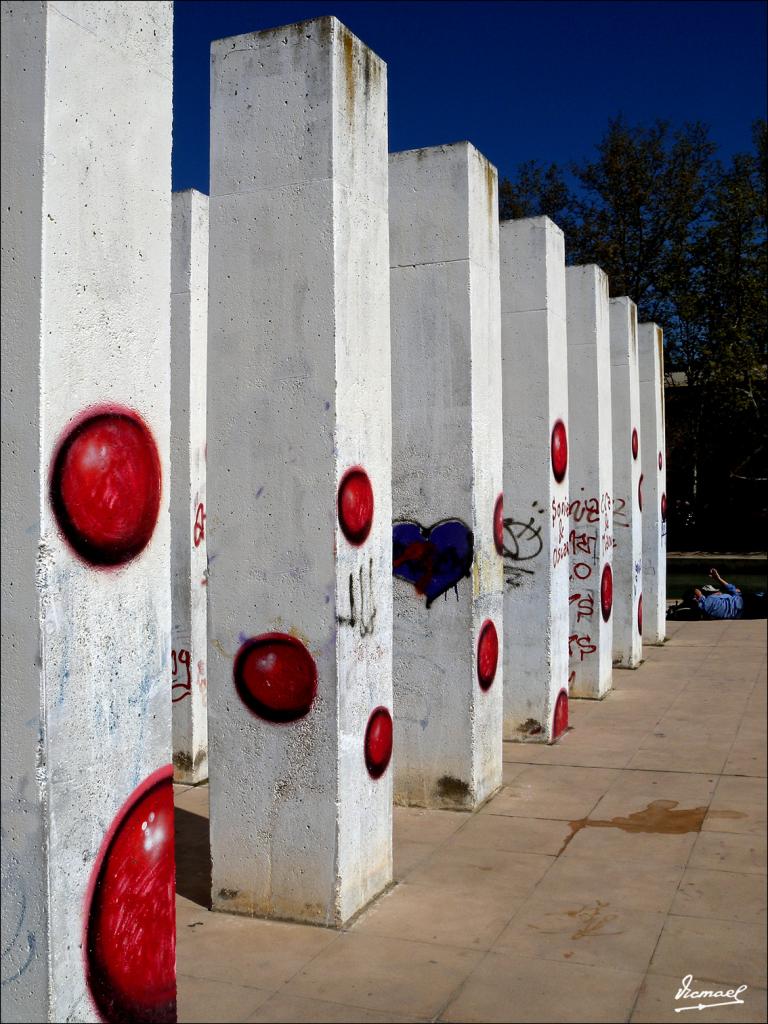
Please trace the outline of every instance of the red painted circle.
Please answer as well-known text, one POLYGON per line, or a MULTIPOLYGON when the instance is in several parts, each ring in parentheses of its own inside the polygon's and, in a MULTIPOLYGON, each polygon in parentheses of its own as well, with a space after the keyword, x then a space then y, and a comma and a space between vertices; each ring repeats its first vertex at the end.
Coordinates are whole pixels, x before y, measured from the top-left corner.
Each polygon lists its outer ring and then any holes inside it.
POLYGON ((638 628, 639 635, 642 636, 643 632, 643 602, 642 595, 640 595, 638 602, 637 618, 638 628))
POLYGON ((658 456, 658 467, 661 472, 663 465, 663 458, 662 453, 663 452, 659 451, 658 456))
POLYGON ((557 740, 568 728, 568 720, 569 708, 567 691, 561 690, 558 696, 555 707, 553 726, 553 740, 557 740))
POLYGON ((499 649, 498 636, 495 625, 492 620, 486 620, 482 625, 479 636, 477 654, 477 671, 479 683, 482 690, 487 691, 493 683, 497 669, 499 649))
POLYGON ((642 512, 643 504, 643 493, 642 489, 644 480, 644 474, 641 473, 638 484, 638 498, 639 508, 642 512))
POLYGON ((383 706, 375 709, 371 714, 365 731, 364 749, 366 766, 371 778, 378 779, 383 775, 391 760, 393 741, 393 724, 390 712, 383 706))
POLYGON ((499 555, 503 555, 504 551, 504 533, 503 510, 503 494, 499 494, 495 504, 493 516, 493 531, 494 543, 496 550, 499 555))
POLYGON ((339 522, 344 535, 351 544, 360 545, 367 539, 372 525, 374 509, 374 499, 372 485, 366 472, 362 468, 356 467, 347 471, 343 477, 338 489, 337 506, 339 522))
POLYGON ((90 898, 86 916, 85 952, 87 985, 100 1015, 104 1021, 155 1022, 169 1024, 176 1021, 174 811, 171 765, 154 773, 133 793, 118 815, 103 842, 91 878, 90 898))
POLYGON ((602 570, 600 588, 601 615, 606 623, 610 617, 612 609, 613 587, 612 567, 607 563, 602 570))
POLYGON ((273 723, 286 723, 295 721, 308 713, 316 695, 318 682, 315 662, 304 644, 294 636, 282 633, 267 633, 248 640, 239 650, 234 662, 234 683, 241 700, 256 716, 273 723))
POLYGON ((92 565, 111 566, 125 563, 140 553, 150 540, 158 518, 161 493, 161 469, 157 447, 148 427, 137 414, 128 410, 106 410, 90 414, 71 429, 60 444, 53 460, 50 487, 51 502, 59 527, 76 553, 92 565))
POLYGON ((666 493, 662 493, 660 504, 661 517, 662 521, 666 521, 667 513, 667 498, 666 493))
POLYGON ((635 460, 638 458, 639 450, 639 438, 637 429, 633 428, 632 432, 631 441, 631 447, 633 459, 635 460))
POLYGON ((551 438, 551 460, 553 472, 556 482, 561 483, 564 479, 566 474, 568 462, 568 453, 567 434, 565 425, 562 420, 557 420, 553 428, 551 438))

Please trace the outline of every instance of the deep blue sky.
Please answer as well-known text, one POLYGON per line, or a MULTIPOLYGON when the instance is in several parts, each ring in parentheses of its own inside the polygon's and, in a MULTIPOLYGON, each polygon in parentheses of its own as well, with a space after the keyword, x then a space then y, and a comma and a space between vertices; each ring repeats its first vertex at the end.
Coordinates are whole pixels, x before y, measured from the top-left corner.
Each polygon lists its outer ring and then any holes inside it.
POLYGON ((681 0, 610 0, 459 2, 380 0, 281 2, 175 0, 173 189, 192 187, 208 193, 209 48, 211 40, 333 13, 388 63, 390 151, 469 139, 498 166, 501 176, 513 174, 517 164, 529 159, 566 164, 589 156, 611 117, 621 113, 632 123, 648 123, 660 117, 677 124, 694 119, 708 123, 723 158, 750 146, 750 123, 766 114, 766 4, 755 0, 681 0))

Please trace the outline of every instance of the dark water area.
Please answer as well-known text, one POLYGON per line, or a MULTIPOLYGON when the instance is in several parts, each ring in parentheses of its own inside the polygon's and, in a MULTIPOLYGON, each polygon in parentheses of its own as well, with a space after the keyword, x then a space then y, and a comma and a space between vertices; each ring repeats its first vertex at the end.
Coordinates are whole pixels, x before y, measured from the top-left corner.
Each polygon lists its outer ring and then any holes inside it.
MULTIPOLYGON (((693 587, 699 587, 712 582, 708 577, 708 567, 699 572, 688 569, 678 570, 668 565, 667 578, 667 599, 680 599, 686 590, 693 587)), ((740 589, 753 591, 768 590, 768 575, 764 572, 739 572, 729 573, 722 566, 718 566, 718 571, 727 582, 732 583, 740 589)))

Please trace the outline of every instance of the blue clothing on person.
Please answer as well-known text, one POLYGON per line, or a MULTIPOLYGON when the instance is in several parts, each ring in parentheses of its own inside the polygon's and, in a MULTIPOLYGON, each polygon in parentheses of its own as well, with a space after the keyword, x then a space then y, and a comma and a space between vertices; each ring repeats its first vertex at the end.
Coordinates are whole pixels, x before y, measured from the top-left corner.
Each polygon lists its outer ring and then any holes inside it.
POLYGON ((733 584, 725 584, 725 593, 704 594, 697 599, 698 606, 707 618, 714 619, 736 619, 742 617, 744 603, 742 595, 733 584))

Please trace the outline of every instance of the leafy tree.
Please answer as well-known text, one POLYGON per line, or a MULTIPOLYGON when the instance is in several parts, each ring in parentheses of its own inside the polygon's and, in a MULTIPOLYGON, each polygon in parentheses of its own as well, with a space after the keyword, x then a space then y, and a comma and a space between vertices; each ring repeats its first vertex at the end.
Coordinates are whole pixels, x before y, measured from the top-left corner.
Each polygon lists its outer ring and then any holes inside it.
POLYGON ((565 230, 568 263, 597 263, 609 274, 611 295, 629 295, 638 303, 640 320, 655 320, 664 327, 667 371, 683 371, 686 387, 668 392, 672 423, 668 422, 670 486, 672 495, 689 503, 701 528, 699 537, 688 539, 688 543, 715 545, 718 522, 732 512, 753 517, 751 538, 742 533, 744 543, 759 544, 759 531, 765 524, 763 477, 767 476, 764 414, 766 393, 766 295, 768 204, 768 135, 764 120, 754 125, 754 151, 735 155, 725 168, 720 162, 706 126, 694 122, 674 130, 663 120, 648 126, 631 126, 620 118, 610 122, 592 160, 569 167, 569 177, 556 165, 522 164, 514 180, 500 183, 501 218, 547 214, 565 230))

